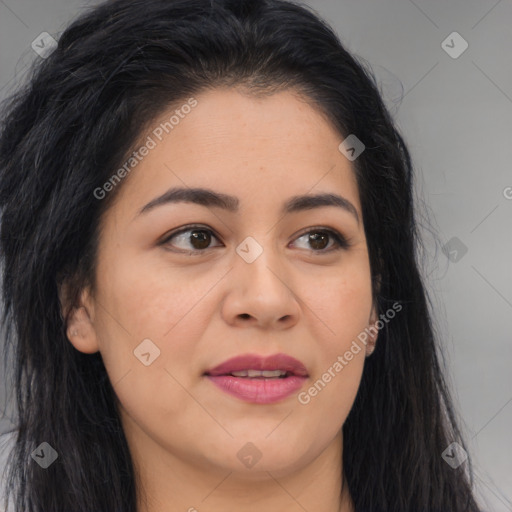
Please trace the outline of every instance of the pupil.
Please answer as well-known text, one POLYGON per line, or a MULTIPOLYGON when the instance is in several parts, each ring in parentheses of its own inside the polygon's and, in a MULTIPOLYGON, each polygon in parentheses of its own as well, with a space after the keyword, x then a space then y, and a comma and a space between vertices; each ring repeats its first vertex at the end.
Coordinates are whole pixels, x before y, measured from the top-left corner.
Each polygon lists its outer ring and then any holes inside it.
POLYGON ((210 236, 204 231, 197 230, 191 232, 192 241, 191 242, 193 246, 197 249, 204 249, 208 247, 210 243, 210 236), (199 233, 200 235, 197 234, 199 233))

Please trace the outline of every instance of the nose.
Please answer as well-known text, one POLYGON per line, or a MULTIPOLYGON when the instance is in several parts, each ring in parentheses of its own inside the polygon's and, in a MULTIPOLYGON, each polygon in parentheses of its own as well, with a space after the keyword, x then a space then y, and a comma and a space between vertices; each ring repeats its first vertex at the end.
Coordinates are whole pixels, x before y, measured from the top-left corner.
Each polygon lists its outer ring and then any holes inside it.
POLYGON ((234 267, 230 275, 229 291, 222 305, 222 314, 226 322, 231 325, 240 327, 249 325, 265 329, 288 329, 297 323, 300 315, 300 305, 294 290, 294 284, 290 273, 270 248, 264 248, 263 252, 253 261, 236 254, 234 262, 234 267))

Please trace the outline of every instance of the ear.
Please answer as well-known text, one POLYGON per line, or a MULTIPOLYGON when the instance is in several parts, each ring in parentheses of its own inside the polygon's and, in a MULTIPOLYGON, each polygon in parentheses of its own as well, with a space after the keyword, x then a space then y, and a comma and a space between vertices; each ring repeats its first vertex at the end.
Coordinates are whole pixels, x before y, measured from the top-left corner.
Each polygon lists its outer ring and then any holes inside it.
MULTIPOLYGON (((367 357, 371 355, 374 351, 377 340, 378 334, 378 329, 376 325, 377 321, 379 320, 376 299, 374 299, 373 302, 372 309, 370 314, 368 330, 369 331, 368 340, 366 346, 366 353, 367 357)), ((381 280, 380 275, 376 277, 376 296, 379 293, 381 280)))
POLYGON ((62 310, 62 314, 66 323, 66 330, 67 338, 76 349, 83 353, 91 354, 99 351, 99 347, 98 338, 94 324, 94 302, 88 288, 81 291, 77 304, 71 305, 67 291, 67 286, 63 285, 59 290, 59 294, 62 310))
POLYGON ((374 304, 372 307, 371 313, 370 315, 369 322, 370 326, 375 324, 379 318, 378 319, 378 314, 376 305, 374 304))

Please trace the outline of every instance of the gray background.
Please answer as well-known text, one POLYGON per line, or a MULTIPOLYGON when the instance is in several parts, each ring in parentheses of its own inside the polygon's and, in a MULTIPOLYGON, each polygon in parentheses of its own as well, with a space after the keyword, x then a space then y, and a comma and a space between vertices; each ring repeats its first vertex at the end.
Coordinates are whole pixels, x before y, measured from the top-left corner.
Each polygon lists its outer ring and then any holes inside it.
MULTIPOLYGON (((512 511, 512 373, 509 368, 512 361, 512 278, 512 3, 508 0, 373 0, 312 0, 307 3, 332 24, 349 50, 369 63, 378 77, 385 99, 406 139, 415 163, 417 199, 426 249, 424 272, 433 301, 437 331, 445 347, 449 376, 475 467, 475 485, 484 502, 484 510, 512 511), (443 49, 442 42, 455 30, 470 46, 455 59, 443 49)), ((28 64, 39 57, 31 50, 31 43, 44 30, 57 39, 68 21, 95 3, 75 0, 0 0, 0 100, 12 92, 24 75, 28 64)), ((2 373, 0 388, 0 433, 13 428, 12 411, 4 389, 6 378, 2 373)), ((460 40, 447 38, 452 52, 462 48, 460 40)))

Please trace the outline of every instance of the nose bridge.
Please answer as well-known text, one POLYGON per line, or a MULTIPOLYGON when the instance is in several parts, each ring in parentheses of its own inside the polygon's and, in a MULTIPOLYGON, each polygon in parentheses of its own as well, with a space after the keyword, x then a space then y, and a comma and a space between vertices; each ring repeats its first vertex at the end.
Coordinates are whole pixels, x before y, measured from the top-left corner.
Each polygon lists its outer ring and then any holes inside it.
POLYGON ((253 289, 260 288, 275 292, 275 288, 286 288, 279 276, 281 266, 279 261, 280 255, 277 246, 273 241, 271 232, 267 233, 261 232, 254 236, 248 236, 237 246, 236 251, 238 258, 236 265, 237 269, 240 273, 240 278, 248 281, 253 289))

